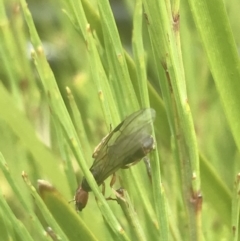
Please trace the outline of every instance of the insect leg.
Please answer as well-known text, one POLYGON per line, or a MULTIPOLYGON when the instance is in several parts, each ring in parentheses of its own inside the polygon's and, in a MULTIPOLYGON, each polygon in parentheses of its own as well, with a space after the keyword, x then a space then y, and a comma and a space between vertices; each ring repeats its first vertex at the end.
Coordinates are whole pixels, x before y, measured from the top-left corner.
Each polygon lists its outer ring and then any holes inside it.
POLYGON ((116 197, 117 198, 112 198, 111 196, 107 198, 106 199, 106 200, 110 200, 117 201, 119 205, 121 201, 122 202, 127 203, 126 199, 124 197, 124 193, 125 189, 121 188, 120 188, 116 190, 112 189, 116 197))
MULTIPOLYGON (((116 181, 116 175, 117 174, 113 173, 112 178, 110 182, 110 186, 113 192, 116 194, 116 192, 113 187, 113 186, 116 181)), ((117 201, 117 199, 116 198, 112 198, 110 195, 107 199, 106 197, 106 200, 113 200, 117 201)))
POLYGON ((121 187, 122 188, 120 188, 116 190, 114 190, 116 197, 117 202, 119 203, 121 199, 124 203, 127 203, 126 199, 124 197, 124 193, 127 191, 125 189, 121 187))
POLYGON ((116 190, 112 188, 112 190, 114 193, 116 197, 117 198, 113 198, 110 196, 107 198, 105 199, 108 200, 117 201, 119 205, 120 203, 120 201, 126 202, 125 198, 124 197, 124 189, 122 188, 120 188, 116 190))
POLYGON ((110 182, 110 187, 112 188, 114 184, 116 181, 116 175, 117 174, 113 173, 112 178, 110 182))
POLYGON ((102 186, 102 193, 104 197, 105 195, 105 183, 103 181, 102 186))
POLYGON ((150 161, 148 157, 146 155, 143 159, 146 166, 147 173, 150 180, 152 183, 152 174, 150 161))

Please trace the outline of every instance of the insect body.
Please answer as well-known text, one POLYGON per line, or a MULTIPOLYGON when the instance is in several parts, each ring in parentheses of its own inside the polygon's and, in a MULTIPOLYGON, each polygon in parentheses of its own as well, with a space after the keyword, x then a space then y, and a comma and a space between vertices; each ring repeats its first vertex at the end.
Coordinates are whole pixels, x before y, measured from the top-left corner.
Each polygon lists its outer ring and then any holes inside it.
MULTIPOLYGON (((152 125, 151 125, 155 118, 155 110, 150 108, 146 108, 133 113, 124 120, 114 129, 107 135, 105 136, 95 149, 93 155, 94 161, 90 169, 90 171, 95 179, 98 185, 102 184, 106 178, 115 173, 118 169, 123 168, 127 168, 130 166, 135 164, 148 154, 154 147, 154 141, 151 135, 152 125)), ((88 197, 88 193, 91 189, 86 180, 84 176, 82 182, 77 190, 75 196, 76 209, 81 211, 85 207, 87 203, 88 197)))

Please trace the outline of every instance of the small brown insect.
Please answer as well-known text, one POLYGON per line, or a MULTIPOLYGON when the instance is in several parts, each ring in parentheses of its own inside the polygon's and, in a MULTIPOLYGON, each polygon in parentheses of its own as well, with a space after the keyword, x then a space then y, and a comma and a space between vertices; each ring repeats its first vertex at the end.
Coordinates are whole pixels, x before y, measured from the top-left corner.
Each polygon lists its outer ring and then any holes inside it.
MULTIPOLYGON (((135 164, 148 154, 154 147, 154 141, 151 135, 152 129, 152 123, 155 118, 155 110, 151 108, 146 108, 133 113, 124 120, 114 129, 107 135, 102 140, 96 147, 92 156, 94 160, 90 170, 98 185, 102 184, 104 180, 121 168, 127 168, 135 164)), ((88 193, 92 190, 84 176, 83 179, 75 194, 74 200, 75 200, 76 209, 80 211, 86 206, 88 199, 88 193)))

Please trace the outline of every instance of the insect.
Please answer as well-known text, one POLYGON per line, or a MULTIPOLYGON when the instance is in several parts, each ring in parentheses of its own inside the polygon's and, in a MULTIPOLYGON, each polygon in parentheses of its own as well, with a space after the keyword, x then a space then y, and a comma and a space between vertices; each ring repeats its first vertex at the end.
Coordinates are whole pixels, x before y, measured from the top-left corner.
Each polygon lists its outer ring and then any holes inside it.
MULTIPOLYGON (((108 134, 107 134, 95 148, 92 156, 94 160, 90 170, 98 185, 103 184, 104 180, 121 168, 127 168, 135 164, 148 154, 152 150, 154 149, 154 141, 151 135, 152 129, 152 122, 154 121, 156 113, 154 109, 150 108, 146 108, 133 113, 124 120, 108 134)), ((76 192, 74 199, 77 210, 81 211, 86 206, 88 199, 88 193, 92 190, 84 176, 81 183, 76 192)), ((111 182, 113 186, 112 180, 111 182)))

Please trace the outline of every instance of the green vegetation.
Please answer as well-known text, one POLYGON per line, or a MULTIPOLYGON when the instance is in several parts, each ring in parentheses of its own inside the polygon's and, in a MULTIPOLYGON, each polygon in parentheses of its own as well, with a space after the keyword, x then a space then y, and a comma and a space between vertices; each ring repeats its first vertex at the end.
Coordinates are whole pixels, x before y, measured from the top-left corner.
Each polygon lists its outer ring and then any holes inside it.
POLYGON ((240 37, 239 27, 240 19, 238 1, 205 0, 199 1, 180 1, 139 0, 111 1, 111 7, 108 0, 96 1, 92 0, 30 1, 26 4, 25 0, 14 1, 0 0, 0 134, 0 231, 2 240, 83 240, 87 241, 98 240, 238 240, 239 214, 240 132, 239 117, 240 73, 239 55, 240 37), (156 110, 156 120, 154 125, 156 149, 149 155, 152 175, 150 180, 143 161, 128 169, 118 171, 114 189, 124 188, 116 192, 109 187, 110 177, 105 182, 105 197, 110 196, 118 201, 106 201, 89 170, 93 161, 92 156, 94 148, 108 132, 127 116, 138 109, 150 106, 156 110), (70 202, 84 175, 92 189, 87 207, 80 214, 75 211, 74 202, 70 202))

